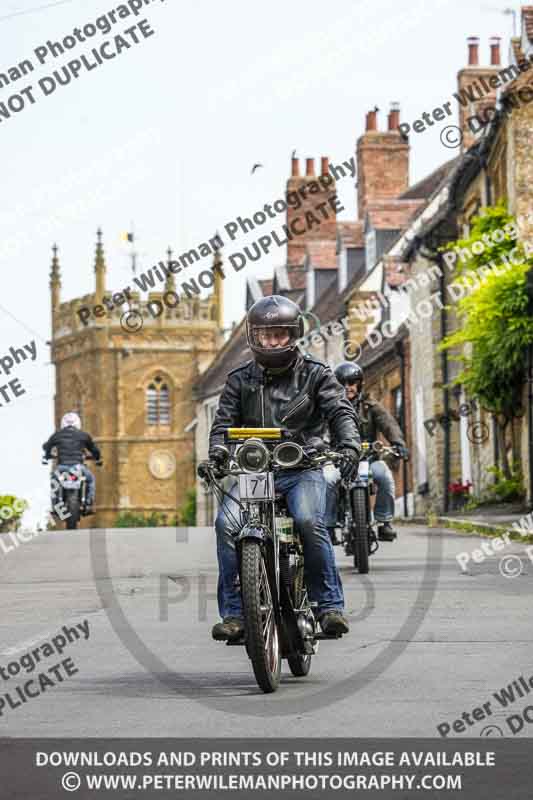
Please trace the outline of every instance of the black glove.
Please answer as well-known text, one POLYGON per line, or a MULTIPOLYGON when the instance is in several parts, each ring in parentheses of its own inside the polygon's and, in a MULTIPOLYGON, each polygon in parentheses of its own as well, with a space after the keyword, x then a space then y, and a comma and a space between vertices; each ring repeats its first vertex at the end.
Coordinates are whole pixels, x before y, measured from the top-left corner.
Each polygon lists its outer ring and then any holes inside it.
POLYGON ((339 465, 342 480, 349 482, 357 476, 359 458, 357 452, 350 448, 343 448, 338 452, 343 456, 343 460, 339 465))
POLYGON ((209 461, 214 462, 217 466, 221 467, 226 464, 229 458, 229 452, 227 448, 223 445, 215 445, 209 452, 209 461))
POLYGON ((103 467, 103 461, 100 459, 95 462, 97 466, 101 467, 102 465, 103 467))
POLYGON ((209 461, 204 460, 199 463, 197 467, 197 474, 199 478, 203 480, 207 480, 209 473, 209 461))
POLYGON ((393 446, 397 452, 399 458, 401 458, 407 461, 409 458, 409 451, 403 444, 399 443, 393 443, 393 446))

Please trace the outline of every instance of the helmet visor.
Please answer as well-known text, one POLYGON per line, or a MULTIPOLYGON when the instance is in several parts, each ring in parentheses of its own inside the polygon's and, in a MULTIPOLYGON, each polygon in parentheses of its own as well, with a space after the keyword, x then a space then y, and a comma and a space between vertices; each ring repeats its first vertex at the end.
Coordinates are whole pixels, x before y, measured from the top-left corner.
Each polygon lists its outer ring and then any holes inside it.
POLYGON ((298 338, 299 328, 298 324, 288 325, 270 325, 266 326, 260 325, 251 325, 249 329, 251 346, 260 351, 273 351, 288 348, 293 348, 298 338))

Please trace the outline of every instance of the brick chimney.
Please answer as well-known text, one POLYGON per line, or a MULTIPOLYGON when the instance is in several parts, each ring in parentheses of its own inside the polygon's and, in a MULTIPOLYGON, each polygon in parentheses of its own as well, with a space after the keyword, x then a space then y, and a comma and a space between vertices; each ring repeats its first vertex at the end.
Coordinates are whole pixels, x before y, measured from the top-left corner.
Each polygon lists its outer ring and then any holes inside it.
MULTIPOLYGON (((500 49, 500 37, 491 37, 489 42, 490 48, 490 65, 480 67, 479 42, 478 37, 469 37, 467 41, 468 49, 468 65, 458 72, 458 89, 454 96, 458 100, 459 110, 459 127, 463 133, 462 150, 468 149, 476 142, 477 138, 469 123, 469 119, 479 114, 483 122, 491 117, 484 117, 485 109, 495 106, 498 83, 498 72, 502 71, 500 49)), ((482 124, 475 120, 470 124, 477 129, 481 129, 482 124)))
POLYGON ((375 108, 367 113, 365 133, 358 139, 356 148, 358 181, 357 192, 358 218, 363 220, 368 204, 376 200, 394 199, 407 190, 409 178, 409 145, 401 136, 399 131, 400 111, 398 103, 392 103, 388 118, 388 131, 379 131, 377 117, 379 109, 375 108))
POLYGON ((320 174, 315 174, 315 158, 305 158, 305 175, 300 174, 299 158, 292 158, 291 176, 287 182, 286 193, 292 204, 287 203, 286 223, 294 237, 287 243, 287 264, 289 268, 303 265, 307 242, 328 239, 336 240, 336 213, 327 200, 336 193, 336 184, 329 170, 329 158, 324 156, 320 160, 320 174), (306 214, 309 210, 319 220, 320 224, 306 222, 306 214), (326 201, 327 219, 317 207, 326 201), (304 196, 295 193, 302 189, 304 196), (289 227, 295 222, 295 230, 289 227), (296 231, 305 231, 299 235, 296 231), (299 204, 299 208, 294 207, 299 204))

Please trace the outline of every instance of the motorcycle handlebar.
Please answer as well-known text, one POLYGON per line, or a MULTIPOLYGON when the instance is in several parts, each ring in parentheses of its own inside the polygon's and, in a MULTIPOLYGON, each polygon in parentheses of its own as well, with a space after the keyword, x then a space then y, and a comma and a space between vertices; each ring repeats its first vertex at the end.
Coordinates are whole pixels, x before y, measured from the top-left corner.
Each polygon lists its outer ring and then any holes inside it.
MULTIPOLYGON (((230 465, 222 465, 213 461, 209 461, 200 466, 198 472, 200 478, 209 482, 218 477, 223 477, 229 475, 236 475, 246 472, 240 468, 230 465)), ((342 460, 346 457, 334 451, 324 451, 315 455, 306 454, 303 460, 294 468, 310 469, 316 466, 323 466, 329 463, 335 464, 342 460)))

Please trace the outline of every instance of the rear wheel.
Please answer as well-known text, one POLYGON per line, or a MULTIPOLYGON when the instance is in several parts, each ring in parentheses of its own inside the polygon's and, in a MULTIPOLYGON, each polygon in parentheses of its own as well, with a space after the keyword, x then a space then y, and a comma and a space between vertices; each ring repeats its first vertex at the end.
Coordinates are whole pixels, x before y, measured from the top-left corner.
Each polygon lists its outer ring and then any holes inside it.
POLYGON ((366 490, 363 488, 356 488, 352 490, 352 514, 353 534, 354 566, 362 574, 367 574, 369 570, 369 553, 368 530, 366 499, 366 490))
POLYGON ((262 546, 257 541, 244 540, 242 546, 241 587, 246 633, 247 649, 258 685, 266 693, 274 692, 278 688, 281 672, 281 650, 272 597, 262 546))
POLYGON ((71 491, 66 493, 66 500, 65 504, 69 515, 66 519, 66 525, 68 530, 78 529, 77 528, 80 518, 80 501, 78 493, 73 491, 71 491))

